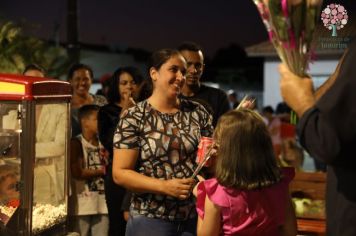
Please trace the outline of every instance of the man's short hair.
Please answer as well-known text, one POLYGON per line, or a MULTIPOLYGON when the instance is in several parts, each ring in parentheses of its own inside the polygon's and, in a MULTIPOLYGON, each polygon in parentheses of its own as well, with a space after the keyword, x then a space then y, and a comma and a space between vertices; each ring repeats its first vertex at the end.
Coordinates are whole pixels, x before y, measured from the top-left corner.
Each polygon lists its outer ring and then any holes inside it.
POLYGON ((73 64, 70 68, 68 72, 67 79, 69 81, 71 80, 74 75, 74 73, 78 70, 83 69, 88 71, 90 75, 91 78, 89 79, 93 80, 94 78, 94 74, 93 69, 89 66, 85 64, 79 63, 75 64, 73 64))
POLYGON ((185 51, 183 50, 192 51, 196 51, 194 52, 202 51, 202 47, 196 43, 194 42, 187 41, 185 42, 184 42, 180 45, 179 45, 177 49, 180 51, 185 51))
POLYGON ((93 104, 89 104, 87 105, 83 105, 83 106, 79 108, 78 113, 78 120, 80 121, 85 118, 88 118, 93 112, 98 111, 99 111, 100 107, 100 106, 93 104))
POLYGON ((273 110, 272 106, 265 106, 264 108, 263 106, 262 112, 264 113, 267 112, 265 113, 269 113, 273 114, 274 112, 274 108, 273 110))

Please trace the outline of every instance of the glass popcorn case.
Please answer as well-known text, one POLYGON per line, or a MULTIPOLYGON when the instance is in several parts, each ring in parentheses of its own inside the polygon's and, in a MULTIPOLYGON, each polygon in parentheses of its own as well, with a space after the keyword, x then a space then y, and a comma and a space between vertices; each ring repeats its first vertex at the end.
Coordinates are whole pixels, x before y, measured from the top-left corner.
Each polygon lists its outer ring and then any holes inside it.
POLYGON ((12 75, 0 74, 0 235, 64 235, 66 231, 68 192, 68 162, 69 158, 68 147, 69 143, 71 86, 66 82, 60 80, 12 75))

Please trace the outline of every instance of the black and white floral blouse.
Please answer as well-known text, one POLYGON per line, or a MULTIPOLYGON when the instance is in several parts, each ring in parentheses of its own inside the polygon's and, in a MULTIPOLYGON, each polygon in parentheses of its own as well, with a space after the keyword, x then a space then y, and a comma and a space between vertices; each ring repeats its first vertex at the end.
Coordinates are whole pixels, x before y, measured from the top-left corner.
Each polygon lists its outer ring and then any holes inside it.
MULTIPOLYGON (((193 173, 197 165, 195 161, 196 153, 200 138, 203 132, 205 136, 213 133, 212 120, 212 116, 207 112, 203 106, 196 102, 180 99, 180 111, 170 114, 162 113, 154 109, 146 100, 139 103, 125 112, 119 122, 114 137, 114 148, 121 149, 138 149, 140 154, 136 164, 137 172, 147 176, 160 179, 189 178, 193 173)), ((192 197, 186 200, 181 200, 168 196, 149 193, 143 194, 134 194, 131 203, 131 215, 143 215, 152 218, 157 218, 169 220, 183 220, 196 216, 195 205, 192 197)))

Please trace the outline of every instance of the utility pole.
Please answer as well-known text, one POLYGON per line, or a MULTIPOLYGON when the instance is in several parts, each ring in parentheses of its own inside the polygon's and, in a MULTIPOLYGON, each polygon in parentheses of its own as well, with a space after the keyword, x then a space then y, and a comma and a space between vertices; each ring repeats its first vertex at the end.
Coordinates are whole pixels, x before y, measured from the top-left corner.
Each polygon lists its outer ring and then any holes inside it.
POLYGON ((58 21, 56 20, 54 23, 53 39, 53 41, 56 48, 57 46, 57 49, 60 45, 60 25, 58 21))
POLYGON ((67 0, 67 50, 71 63, 78 63, 80 59, 80 46, 78 38, 78 30, 79 26, 78 21, 78 0, 67 0))

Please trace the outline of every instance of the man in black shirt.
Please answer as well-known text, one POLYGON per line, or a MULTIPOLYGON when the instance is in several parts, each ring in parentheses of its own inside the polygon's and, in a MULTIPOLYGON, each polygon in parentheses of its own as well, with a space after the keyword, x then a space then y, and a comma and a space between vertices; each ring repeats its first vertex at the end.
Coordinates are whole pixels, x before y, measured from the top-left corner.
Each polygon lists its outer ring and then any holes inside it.
POLYGON ((355 156, 356 136, 356 108, 355 104, 356 98, 356 71, 355 67, 356 55, 356 39, 350 45, 340 62, 335 72, 317 91, 313 92, 313 85, 310 78, 301 78, 293 74, 288 69, 285 65, 280 66, 281 80, 280 84, 282 96, 288 105, 296 112, 300 119, 297 125, 297 131, 301 145, 314 157, 322 161, 328 165, 327 172, 326 212, 327 232, 327 236, 352 236, 356 235, 356 190, 354 182, 356 178, 356 160, 355 156))
POLYGON ((204 59, 201 47, 195 43, 189 42, 185 42, 178 47, 178 49, 185 59, 187 63, 186 83, 183 87, 181 97, 188 99, 194 100, 200 102, 208 111, 212 113, 213 117, 213 126, 215 127, 219 117, 230 109, 228 99, 226 94, 223 90, 203 85, 200 80, 203 73, 204 67, 204 59))

